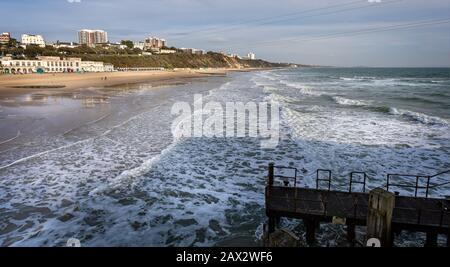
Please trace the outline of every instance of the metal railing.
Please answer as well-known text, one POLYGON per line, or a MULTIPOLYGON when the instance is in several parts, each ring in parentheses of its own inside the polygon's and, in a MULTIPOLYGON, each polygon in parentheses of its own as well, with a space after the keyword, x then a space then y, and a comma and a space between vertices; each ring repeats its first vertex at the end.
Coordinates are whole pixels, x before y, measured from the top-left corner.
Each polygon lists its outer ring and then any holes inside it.
POLYGON ((349 188, 349 192, 352 193, 352 188, 353 184, 361 184, 363 185, 362 192, 365 193, 366 191, 366 185, 367 177, 368 177, 366 173, 364 172, 351 172, 350 175, 350 181, 349 188), (363 174, 363 181, 354 181, 353 175, 354 176, 356 174, 363 174))
POLYGON ((425 198, 428 198, 430 190, 439 187, 450 184, 450 181, 438 184, 431 184, 431 179, 440 176, 444 174, 450 173, 450 169, 433 175, 428 176, 424 175, 397 174, 387 174, 386 189, 388 192, 391 187, 398 188, 410 188, 414 189, 414 197, 418 197, 419 190, 425 190, 425 198), (408 183, 400 183, 392 182, 392 180, 400 177, 411 178, 415 178, 414 184, 408 183), (425 179, 425 183, 421 183, 421 179, 425 179))
POLYGON ((322 169, 318 169, 317 171, 316 169, 316 189, 320 189, 320 183, 323 182, 327 182, 328 184, 328 191, 332 190, 331 189, 331 178, 332 174, 331 170, 322 169), (328 175, 328 177, 324 178, 320 178, 320 173, 327 173, 328 175))
POLYGON ((293 167, 277 166, 276 166, 272 163, 270 163, 268 169, 268 181, 269 185, 273 185, 275 181, 276 178, 280 179, 284 185, 286 187, 290 185, 290 180, 293 180, 293 187, 297 187, 297 181, 298 169, 293 167), (275 173, 275 169, 282 170, 290 170, 294 171, 294 175, 293 176, 289 176, 277 174, 275 173))
MULTIPOLYGON (((400 174, 387 174, 386 185, 386 190, 388 191, 393 188, 410 188, 414 189, 414 197, 420 197, 420 190, 425 190, 424 198, 429 198, 430 190, 450 184, 450 181, 441 183, 432 183, 432 179, 439 176, 450 173, 450 169, 433 175, 422 175, 400 174), (410 178, 412 177, 416 179, 413 182, 407 183, 396 182, 393 180, 400 177, 410 178), (423 178, 425 182, 420 183, 423 178)), ((272 162, 269 166, 269 185, 273 185, 275 178, 280 179, 285 186, 291 186, 290 180, 293 180, 293 187, 297 187, 298 177, 298 169, 293 167, 279 166, 275 166, 272 162), (288 176, 281 174, 275 174, 275 169, 293 170, 294 174, 293 176, 288 176)), ((327 169, 317 169, 315 175, 316 189, 326 190, 331 191, 332 183, 332 171, 327 169), (325 184, 325 189, 320 185, 325 184)), ((361 191, 366 194, 366 189, 367 181, 369 177, 366 172, 354 171, 349 174, 350 178, 349 177, 348 192, 350 193, 354 192, 354 185, 357 184, 363 185, 361 191), (357 180, 354 178, 358 175, 362 176, 362 180, 357 180)))

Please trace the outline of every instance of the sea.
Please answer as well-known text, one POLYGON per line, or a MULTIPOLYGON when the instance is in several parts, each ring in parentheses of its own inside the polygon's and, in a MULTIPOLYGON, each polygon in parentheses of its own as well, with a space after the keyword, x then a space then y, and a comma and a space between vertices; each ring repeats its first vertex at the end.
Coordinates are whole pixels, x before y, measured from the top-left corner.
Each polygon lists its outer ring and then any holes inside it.
MULTIPOLYGON (((297 186, 315 188, 317 168, 332 171, 332 188, 338 190, 348 190, 349 173, 364 172, 368 175, 366 189, 385 186, 387 174, 433 175, 450 169, 450 68, 293 68, 244 72, 233 72, 224 77, 199 78, 172 85, 131 84, 108 88, 91 88, 58 94, 34 93, 0 99, 0 224, 0 246, 65 246, 69 238, 77 238, 83 246, 260 246, 265 218, 264 190, 269 162, 298 169, 297 186), (276 147, 263 148, 260 137, 192 137, 174 138, 171 130, 174 116, 171 109, 178 101, 194 104, 194 95, 203 95, 203 102, 231 102, 278 103, 280 110, 280 139, 276 147)), ((318 232, 317 246, 347 246, 344 227, 337 225, 323 225, 318 232)), ((403 232, 395 241, 397 246, 422 246, 424 241, 424 234, 403 232)), ((301 221, 284 219, 280 223, 304 240, 304 228, 301 221)), ((430 196, 443 197, 450 195, 450 187, 442 186, 430 190, 430 196)), ((450 180, 449 175, 434 177, 432 183, 443 183, 450 180)), ((397 188, 401 196, 414 194, 413 188, 397 188)), ((411 178, 398 176, 399 183, 412 183, 411 178)), ((364 229, 357 228, 357 237, 363 239, 364 229)))

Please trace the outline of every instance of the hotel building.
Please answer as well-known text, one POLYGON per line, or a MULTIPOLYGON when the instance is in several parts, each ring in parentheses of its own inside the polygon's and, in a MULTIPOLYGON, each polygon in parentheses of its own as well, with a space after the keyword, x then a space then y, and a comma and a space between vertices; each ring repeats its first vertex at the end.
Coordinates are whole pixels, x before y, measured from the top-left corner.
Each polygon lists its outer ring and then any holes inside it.
POLYGON ((41 47, 45 47, 45 43, 44 38, 40 35, 23 34, 21 38, 21 44, 26 46, 29 45, 37 45, 41 47))
POLYGON ((42 73, 60 73, 83 72, 96 72, 113 71, 113 66, 109 64, 104 64, 103 62, 83 61, 79 58, 65 58, 42 56, 35 60, 21 60, 13 59, 10 57, 4 57, 0 59, 0 66, 4 74, 19 74, 42 73))
POLYGON ((79 42, 79 44, 85 44, 89 46, 93 46, 96 44, 101 44, 108 43, 108 39, 107 32, 106 32, 102 30, 95 30, 83 29, 78 32, 79 42))
POLYGON ((10 42, 11 38, 11 37, 10 33, 6 33, 8 32, 0 34, 0 44, 8 44, 10 42))
POLYGON ((144 48, 147 49, 161 49, 161 48, 166 46, 166 44, 167 44, 165 39, 163 39, 155 37, 150 37, 146 39, 145 40, 145 44, 144 48))

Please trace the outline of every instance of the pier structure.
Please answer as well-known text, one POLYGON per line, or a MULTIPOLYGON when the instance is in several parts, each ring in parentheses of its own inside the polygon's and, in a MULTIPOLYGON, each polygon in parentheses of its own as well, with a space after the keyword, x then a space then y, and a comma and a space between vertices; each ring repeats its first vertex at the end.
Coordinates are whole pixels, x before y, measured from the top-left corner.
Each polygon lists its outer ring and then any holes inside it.
POLYGON ((388 174, 384 186, 370 190, 366 186, 368 175, 363 172, 351 172, 346 190, 337 190, 332 188, 332 171, 322 169, 316 170, 316 188, 308 188, 300 187, 297 168, 278 166, 269 163, 267 183, 265 190, 266 214, 268 218, 267 231, 267 237, 275 232, 279 221, 281 217, 302 219, 306 230, 306 242, 310 245, 314 244, 316 231, 321 223, 329 223, 342 224, 346 226, 347 238, 350 244, 355 244, 355 226, 366 226, 366 242, 370 243, 373 240, 379 241, 379 245, 387 247, 392 246, 396 234, 404 230, 426 233, 426 239, 425 246, 433 247, 437 245, 438 234, 447 235, 447 247, 450 247, 450 198, 431 198, 430 194, 434 189, 450 184, 450 182, 443 181, 441 177, 450 174, 450 170, 433 175, 416 175, 388 174), (394 190, 402 188, 413 195, 410 196, 402 195, 394 190), (291 171, 292 175, 284 175, 285 170, 291 171), (281 175, 276 171, 282 170, 281 175), (404 178, 399 183, 400 178, 404 178))

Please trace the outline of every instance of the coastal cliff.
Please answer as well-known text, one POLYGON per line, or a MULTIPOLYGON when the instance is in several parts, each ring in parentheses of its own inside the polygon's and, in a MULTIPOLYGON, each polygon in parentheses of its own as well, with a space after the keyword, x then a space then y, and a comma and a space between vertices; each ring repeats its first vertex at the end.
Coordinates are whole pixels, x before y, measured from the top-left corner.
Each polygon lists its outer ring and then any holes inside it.
POLYGON ((112 64, 116 67, 162 67, 167 69, 178 68, 262 68, 285 67, 289 65, 285 64, 273 63, 262 60, 249 60, 230 57, 217 53, 210 53, 202 55, 198 55, 183 53, 175 53, 176 54, 142 56, 134 55, 97 55, 93 54, 81 55, 82 60, 97 61, 101 61, 112 64))
POLYGON ((259 59, 255 60, 245 59, 234 57, 211 51, 205 54, 197 54, 187 53, 175 48, 167 49, 176 52, 168 54, 145 54, 139 49, 124 49, 82 46, 75 48, 61 48, 57 49, 51 46, 47 46, 43 48, 35 46, 29 46, 25 49, 12 47, 1 47, 2 54, 9 55, 15 59, 35 59, 40 56, 69 57, 81 58, 84 61, 99 61, 112 64, 117 68, 165 68, 167 69, 180 68, 266 68, 288 67, 292 64, 284 63, 273 63, 259 59))

